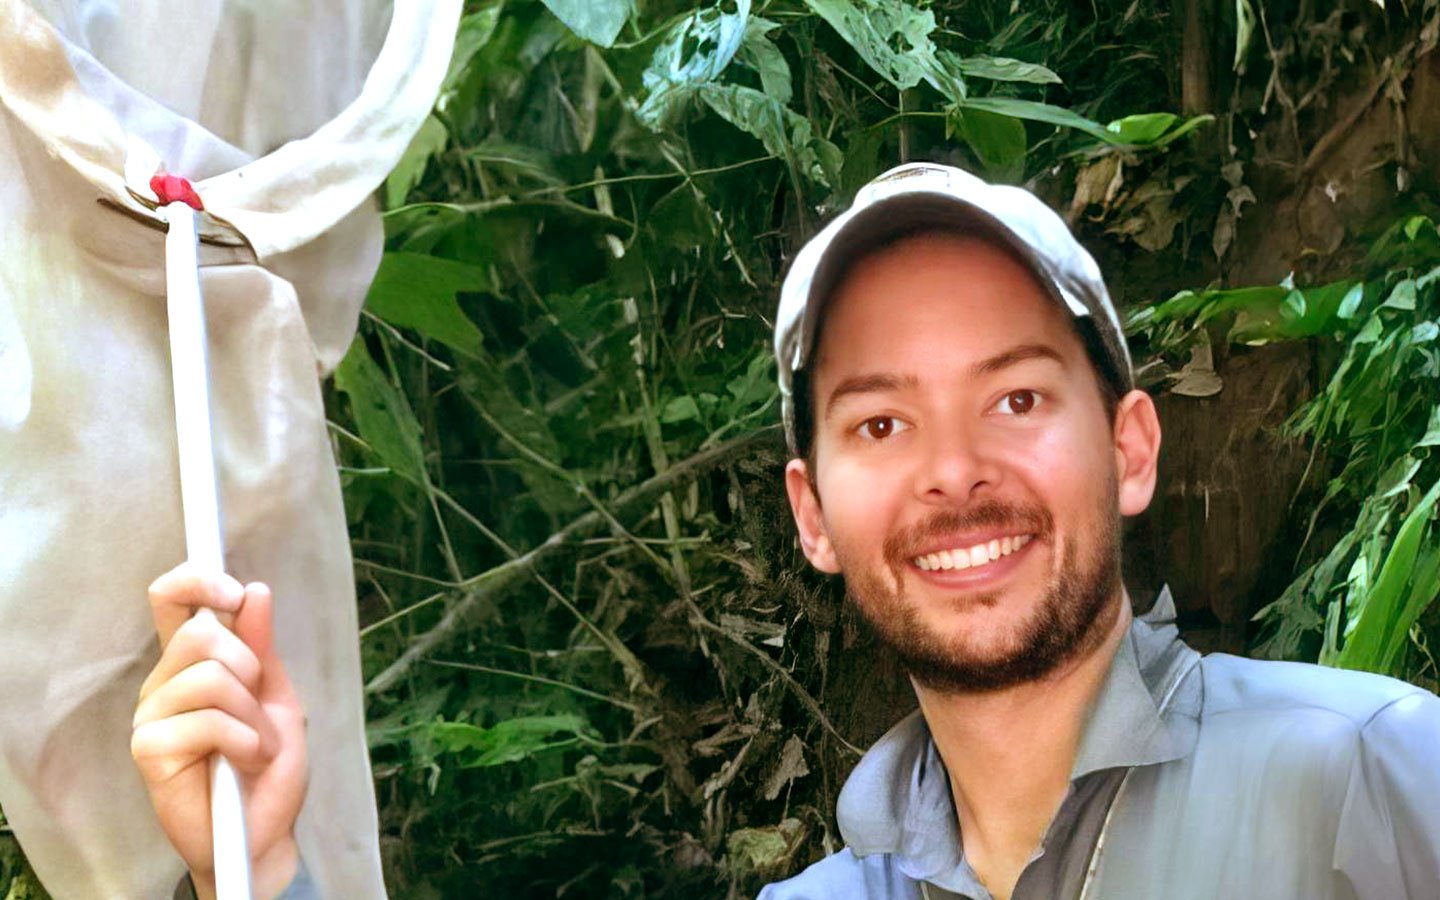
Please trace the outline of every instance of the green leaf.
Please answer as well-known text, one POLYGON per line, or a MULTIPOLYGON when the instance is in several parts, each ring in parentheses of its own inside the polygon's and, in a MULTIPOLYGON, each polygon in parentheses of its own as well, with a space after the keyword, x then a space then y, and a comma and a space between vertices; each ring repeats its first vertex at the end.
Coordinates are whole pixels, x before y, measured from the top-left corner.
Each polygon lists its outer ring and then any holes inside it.
POLYGON ((1409 240, 1414 241, 1423 230, 1428 226, 1433 229, 1437 226, 1426 217, 1421 215, 1414 215, 1405 220, 1402 226, 1404 234, 1409 240))
POLYGON ((1107 123, 1106 130, 1114 134, 1120 142, 1131 144, 1146 144, 1154 142, 1172 126, 1178 117, 1173 114, 1167 113, 1151 113, 1127 116, 1107 123))
MULTIPOLYGON (((1339 666, 1384 673, 1399 653, 1413 620, 1405 620, 1417 604, 1415 593, 1427 603, 1440 588, 1431 571, 1428 583, 1419 584, 1407 594, 1406 587, 1413 575, 1421 575, 1416 565, 1426 527, 1440 493, 1440 482, 1436 482, 1426 493, 1405 518, 1385 559, 1379 574, 1363 601, 1355 627, 1339 656, 1339 666)), ((1428 568, 1436 551, 1431 547, 1424 562, 1428 568)))
POLYGON ((1414 562, 1407 596, 1397 616, 1390 626, 1390 639, 1387 643, 1380 664, 1381 672, 1396 673, 1402 652, 1410 630, 1420 616, 1440 594, 1440 548, 1430 546, 1421 551, 1414 562))
POLYGON ((633 0, 543 0, 544 4, 574 33, 585 40, 603 47, 610 47, 633 12, 633 0))
POLYGON ((1306 315, 1307 306, 1304 294, 1297 290, 1290 290, 1286 296, 1281 306, 1282 313, 1287 314, 1295 319, 1301 319, 1306 315))
POLYGON ((463 17, 459 25, 449 68, 441 90, 442 95, 454 90, 473 58, 489 41, 494 34, 504 5, 503 0, 493 3, 478 11, 463 17))
POLYGON ((956 54, 948 50, 940 49, 935 52, 936 65, 928 80, 953 104, 962 104, 968 96, 968 88, 963 70, 964 61, 956 54))
POLYGON ((1383 332, 1383 324, 1377 315, 1372 314, 1351 342, 1358 345, 1377 342, 1383 332))
POLYGON ((366 299, 367 308, 389 324, 413 329, 428 338, 442 343, 462 353, 474 355, 483 343, 483 335, 459 307, 455 296, 462 291, 483 291, 492 285, 485 270, 454 261, 418 253, 393 252, 385 254, 366 299))
POLYGON ((975 56, 959 59, 959 67, 963 75, 967 77, 979 78, 998 81, 1037 84, 1058 84, 1063 82, 1058 75, 1045 66, 1005 57, 975 56))
POLYGON ((962 108, 980 110, 1021 119, 1075 129, 1106 142, 1116 144, 1123 143, 1115 133, 1109 131, 1103 126, 1068 109, 1034 101, 1004 97, 972 97, 964 101, 962 108))
POLYGON ((1115 142, 1128 145, 1161 147, 1213 120, 1213 116, 1203 115, 1190 118, 1176 126, 1179 117, 1170 113, 1147 113, 1123 117, 1107 124, 1106 130, 1115 136, 1115 142))
POLYGON ((742 408, 758 404, 768 400, 776 393, 774 374, 774 356, 766 349, 752 357, 744 373, 733 378, 727 383, 727 391, 738 406, 742 408))
POLYGON ((1358 283, 1351 286, 1347 291, 1337 311, 1337 317, 1347 320, 1354 318, 1364 297, 1364 283, 1358 283))
POLYGON ((1413 279, 1405 279, 1396 284, 1384 301, 1382 306, 1404 310, 1414 310, 1416 306, 1416 285, 1413 279))
POLYGON ((443 123, 432 114, 424 121, 394 169, 385 182, 385 203, 387 209, 394 209, 403 205, 410 191, 419 183, 431 158, 442 151, 448 143, 448 133, 443 123))
POLYGON ((1416 444, 1415 447, 1440 446, 1440 404, 1431 408, 1426 432, 1416 444))
POLYGON ((788 104, 793 96, 791 71, 783 54, 769 35, 780 27, 778 23, 756 16, 747 22, 742 43, 737 54, 737 61, 757 72, 763 93, 783 104, 788 104))
POLYGON ((672 424, 685 421, 699 420, 700 416, 700 411, 694 398, 688 396, 674 397, 665 404, 661 412, 660 418, 661 424, 672 424))
POLYGON ((790 162, 802 174, 814 182, 827 186, 836 182, 841 158, 839 151, 829 142, 814 135, 811 121, 753 88, 728 85, 705 85, 700 90, 700 96, 709 107, 733 125, 760 139, 767 151, 790 162))
POLYGON ((677 106, 694 95, 696 89, 717 79, 738 53, 747 35, 750 6, 750 0, 737 0, 735 13, 726 13, 719 7, 698 11, 684 18, 671 28, 656 49, 642 79, 649 93, 636 116, 653 130, 662 127, 677 106))
POLYGON ((465 768, 491 767, 525 760, 542 752, 571 745, 573 740, 555 741, 551 739, 564 735, 579 736, 589 733, 589 724, 583 717, 572 714, 542 716, 525 716, 502 721, 489 729, 463 722, 437 722, 430 726, 429 733, 440 752, 458 756, 460 765, 465 768))
POLYGON ((987 169, 993 181, 1018 181, 1023 174, 1024 161, 1028 145, 1024 125, 1019 119, 982 110, 961 108, 955 110, 948 120, 957 135, 964 139, 987 169))
POLYGON ((1398 495, 1408 489, 1414 476, 1419 471, 1423 460, 1411 455, 1406 455, 1393 462, 1380 477, 1374 489, 1374 496, 1382 500, 1398 495))
POLYGON ((499 171, 512 178, 533 180, 545 185, 559 185, 563 181, 555 174, 555 167, 550 155, 535 147, 502 140, 491 136, 463 152, 464 158, 487 167, 493 171, 499 171))
MULTIPOLYGON (((1164 147, 1178 139, 1204 125, 1214 122, 1214 116, 1209 114, 1203 114, 1192 117, 1177 127, 1172 129, 1151 145, 1156 148, 1164 147)), ((1243 191, 1249 195, 1249 201, 1254 202, 1253 193, 1246 187, 1243 191)))
POLYGON ((336 387, 349 397, 351 412, 361 437, 384 464, 397 474, 416 484, 423 484, 426 480, 420 427, 405 397, 387 378, 371 356, 363 337, 356 338, 335 373, 336 387))
POLYGON ((876 71, 898 89, 913 88, 940 68, 931 36, 937 26, 933 11, 919 9, 901 0, 804 0, 807 6, 826 21, 876 71))
POLYGON ((1243 69, 1244 58, 1252 37, 1256 20, 1256 14, 1250 0, 1235 0, 1236 20, 1236 45, 1233 66, 1234 71, 1239 72, 1243 69))

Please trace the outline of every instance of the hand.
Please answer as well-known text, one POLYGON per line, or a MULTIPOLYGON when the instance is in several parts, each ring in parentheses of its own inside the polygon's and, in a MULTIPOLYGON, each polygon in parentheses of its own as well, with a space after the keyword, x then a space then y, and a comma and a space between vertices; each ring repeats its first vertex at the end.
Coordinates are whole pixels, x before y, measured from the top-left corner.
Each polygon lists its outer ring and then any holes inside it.
POLYGON ((298 852, 292 831, 305 795, 308 774, 304 714, 274 647, 271 594, 263 584, 240 585, 235 579, 182 565, 156 580, 148 592, 162 651, 161 660, 143 683, 130 746, 163 829, 188 866, 200 898, 215 896, 210 814, 209 758, 217 752, 229 760, 240 778, 245 805, 254 895, 258 898, 274 897, 287 886, 297 870, 298 852), (212 607, 222 619, 233 619, 234 633, 210 617, 192 617, 198 607, 212 607))

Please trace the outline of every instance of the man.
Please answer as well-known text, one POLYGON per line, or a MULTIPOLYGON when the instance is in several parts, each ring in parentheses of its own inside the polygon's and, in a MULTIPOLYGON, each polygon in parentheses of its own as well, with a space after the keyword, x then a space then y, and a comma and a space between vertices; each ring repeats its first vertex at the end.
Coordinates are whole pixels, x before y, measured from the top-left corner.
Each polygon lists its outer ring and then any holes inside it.
POLYGON ((853 205, 800 252, 784 285, 775 338, 792 458, 785 481, 805 555, 821 571, 843 574, 850 597, 909 671, 921 708, 879 740, 856 766, 839 799, 838 820, 848 848, 762 893, 764 899, 835 898, 1376 898, 1440 898, 1440 699, 1408 684, 1372 675, 1195 653, 1178 639, 1168 593, 1135 621, 1120 576, 1120 516, 1141 513, 1153 494, 1161 432, 1152 399, 1134 386, 1128 353, 1098 268, 1055 214, 1023 189, 988 185, 955 168, 920 164, 894 169, 862 190, 853 205))
MULTIPOLYGON (((766 890, 765 898, 1283 898, 1435 898, 1440 888, 1440 699, 1395 680, 1299 665, 1199 656, 1177 639, 1168 598, 1134 622, 1119 575, 1119 517, 1143 511, 1153 492, 1161 431, 1149 396, 1134 389, 1129 358, 1098 269, 1054 214, 1023 190, 986 185, 958 170, 924 164, 894 170, 862 190, 854 206, 801 251, 786 282, 776 329, 784 414, 793 451, 785 480, 805 554, 819 569, 842 574, 858 606, 907 663, 921 710, 895 727, 860 762, 840 798, 839 820, 849 848, 766 890)), ((163 821, 191 868, 200 895, 212 890, 202 829, 205 757, 223 751, 250 780, 249 810, 260 897, 270 897, 300 869, 290 830, 304 787, 303 719, 270 644, 267 591, 181 569, 158 581, 150 594, 164 651, 136 715, 134 751, 163 821), (199 604, 236 615, 235 634, 187 615, 199 604)), ((300 883, 286 897, 312 896, 300 883)))

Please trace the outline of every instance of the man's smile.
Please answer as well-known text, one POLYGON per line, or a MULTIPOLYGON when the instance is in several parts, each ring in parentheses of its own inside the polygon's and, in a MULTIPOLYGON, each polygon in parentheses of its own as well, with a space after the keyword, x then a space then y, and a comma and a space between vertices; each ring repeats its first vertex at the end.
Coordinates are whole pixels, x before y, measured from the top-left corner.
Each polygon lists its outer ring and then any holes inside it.
POLYGON ((937 571, 960 570, 985 566, 1020 549, 1032 540, 1035 535, 1027 533, 994 538, 968 547, 956 547, 928 553, 915 557, 912 561, 915 566, 923 571, 937 571))
POLYGON ((1036 541, 1046 542, 1053 533, 1054 521, 1047 509, 1037 503, 1020 503, 987 498, 964 510, 951 509, 931 515, 928 519, 899 531, 886 541, 885 556, 898 582, 906 570, 920 577, 922 581, 946 589, 973 589, 993 583, 1017 569, 1036 541))

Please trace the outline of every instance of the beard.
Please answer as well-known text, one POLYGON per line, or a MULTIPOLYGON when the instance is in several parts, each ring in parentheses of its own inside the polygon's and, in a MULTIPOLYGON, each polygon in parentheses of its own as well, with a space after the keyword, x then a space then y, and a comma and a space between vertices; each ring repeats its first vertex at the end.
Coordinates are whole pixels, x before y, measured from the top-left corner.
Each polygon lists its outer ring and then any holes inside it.
MULTIPOLYGON (((884 561, 893 582, 888 583, 882 572, 848 565, 836 546, 848 593, 883 642, 894 650, 914 682, 940 693, 990 692, 1037 680, 1101 644, 1115 616, 1103 615, 1120 588, 1120 515, 1113 490, 1107 503, 1084 530, 1096 538, 1092 551, 1082 559, 1074 537, 1056 547, 1052 517, 1044 508, 987 501, 965 511, 944 511, 885 540, 884 561), (1048 542, 1061 557, 1059 571, 1053 575, 1038 605, 988 646, 981 646, 963 631, 951 634, 940 633, 923 622, 920 608, 905 597, 905 575, 913 569, 912 560, 939 536, 989 527, 1034 535, 1033 541, 1048 542)), ((997 593, 969 596, 963 601, 993 608, 1001 601, 997 593)))

